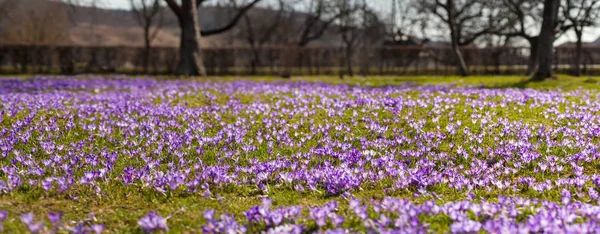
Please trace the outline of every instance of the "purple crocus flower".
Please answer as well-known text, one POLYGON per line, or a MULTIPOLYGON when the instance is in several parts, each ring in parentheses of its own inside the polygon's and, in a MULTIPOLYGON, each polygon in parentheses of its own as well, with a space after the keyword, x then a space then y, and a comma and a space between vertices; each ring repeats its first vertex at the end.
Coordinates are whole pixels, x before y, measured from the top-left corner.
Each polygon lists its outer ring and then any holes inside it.
POLYGON ((203 217, 207 220, 212 220, 214 219, 215 211, 214 209, 208 209, 203 212, 203 217))
POLYGON ((63 215, 62 213, 56 212, 51 212, 49 213, 48 214, 48 218, 53 225, 57 225, 60 221, 63 215))
POLYGON ((157 230, 168 230, 166 219, 161 216, 152 210, 150 213, 138 220, 138 224, 145 232, 150 233, 157 230))
POLYGON ((105 228, 105 225, 99 224, 95 224, 90 227, 93 232, 94 230, 94 233, 98 234, 102 233, 105 228))
POLYGON ((561 196, 562 196, 561 200, 563 204, 567 204, 571 202, 571 197, 572 199, 570 191, 566 189, 563 189, 561 192, 561 196))
POLYGON ((4 221, 7 217, 8 216, 8 212, 6 211, 0 211, 0 222, 4 222, 4 221))
POLYGON ((21 220, 28 228, 32 233, 37 233, 43 229, 44 227, 43 223, 41 222, 34 223, 34 217, 33 213, 25 213, 20 216, 21 220))

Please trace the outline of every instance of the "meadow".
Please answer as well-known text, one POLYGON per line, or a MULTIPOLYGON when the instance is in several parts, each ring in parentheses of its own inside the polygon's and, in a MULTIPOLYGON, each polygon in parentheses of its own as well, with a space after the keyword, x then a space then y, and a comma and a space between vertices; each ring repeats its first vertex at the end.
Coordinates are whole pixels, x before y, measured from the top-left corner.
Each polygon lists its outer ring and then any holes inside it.
POLYGON ((599 78, 578 78, 565 76, 539 83, 524 82, 522 77, 379 77, 338 79, 333 77, 300 77, 289 80, 265 77, 251 78, 230 77, 187 79, 112 76, 0 78, 0 224, 4 232, 68 233, 132 233, 155 232, 180 233, 463 233, 600 233, 600 105, 599 78))

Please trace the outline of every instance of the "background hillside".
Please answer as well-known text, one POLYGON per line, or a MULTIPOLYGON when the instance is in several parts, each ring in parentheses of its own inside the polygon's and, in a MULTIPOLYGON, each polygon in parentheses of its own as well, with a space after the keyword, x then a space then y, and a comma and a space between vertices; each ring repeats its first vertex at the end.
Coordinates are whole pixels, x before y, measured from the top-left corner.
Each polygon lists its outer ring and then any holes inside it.
MULTIPOLYGON (((46 34, 66 34, 66 36, 55 40, 48 39, 52 36, 45 35, 37 36, 43 38, 46 42, 35 41, 39 44, 58 44, 81 45, 110 46, 143 46, 143 30, 138 24, 130 10, 93 8, 85 6, 69 6, 61 2, 45 0, 20 0, 13 8, 11 16, 1 22, 2 27, 0 29, 6 36, 0 38, 0 43, 4 44, 35 43, 24 38, 23 34, 33 32, 23 32, 24 28, 48 28, 46 34), (57 11, 65 15, 57 15, 57 11), (23 27, 25 23, 30 25, 23 27), (15 33, 12 29, 18 29, 15 33), (64 41, 66 37, 70 41, 64 41)), ((152 43, 155 46, 165 46, 174 47, 178 46, 180 33, 177 21, 171 11, 165 8, 163 12, 162 28, 152 43)), ((213 6, 201 7, 198 14, 202 15, 200 22, 203 29, 217 28, 229 19, 235 10, 225 7, 213 6)), ((245 44, 245 40, 237 35, 243 29, 239 26, 226 33, 207 37, 201 42, 203 47, 216 47, 241 46, 245 44)), ((255 8, 249 11, 249 17, 275 18, 277 11, 263 8, 255 8)), ((334 45, 337 38, 332 32, 328 32, 321 38, 311 43, 311 45, 334 45)), ((286 22, 289 28, 294 28, 302 23, 303 14, 297 14, 296 19, 286 22)))

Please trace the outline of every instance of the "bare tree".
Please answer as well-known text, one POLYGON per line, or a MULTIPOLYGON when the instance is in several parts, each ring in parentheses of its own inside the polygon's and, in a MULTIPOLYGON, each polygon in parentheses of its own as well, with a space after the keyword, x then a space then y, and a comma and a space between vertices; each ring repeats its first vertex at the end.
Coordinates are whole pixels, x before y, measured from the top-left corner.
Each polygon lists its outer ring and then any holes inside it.
POLYGON ((392 9, 391 22, 388 28, 388 33, 391 35, 401 35, 419 36, 423 38, 427 38, 428 36, 427 30, 429 25, 430 19, 428 15, 418 13, 421 11, 419 3, 412 0, 391 0, 393 4, 392 5, 392 9))
POLYGON ((148 72, 151 50, 151 44, 154 39, 160 30, 163 24, 164 20, 160 3, 161 0, 130 0, 131 9, 138 24, 143 28, 144 32, 144 52, 143 65, 144 73, 148 72))
POLYGON ((511 24, 503 26, 503 30, 497 32, 497 35, 500 35, 508 37, 518 37, 524 39, 529 45, 530 50, 527 68, 527 75, 531 75, 535 70, 537 66, 538 44, 538 32, 539 24, 542 20, 543 2, 542 0, 503 0, 501 2, 503 11, 501 15, 510 20, 505 23, 511 24))
MULTIPOLYGON (((10 15, 9 16, 10 10, 10 9, 16 1, 14 0, 0 0, 0 25, 1 27, 5 20, 9 19, 10 15)), ((0 29, 0 32, 5 31, 0 28, 0 29)), ((2 41, 1 39, 0 42, 2 41)))
MULTIPOLYGON (((365 1, 361 0, 340 0, 337 4, 338 14, 340 17, 338 25, 338 29, 342 40, 344 52, 344 59, 343 63, 346 67, 346 74, 350 76, 354 76, 354 61, 356 49, 361 46, 367 46, 376 43, 378 37, 381 42, 385 31, 385 24, 381 22, 377 15, 373 10, 369 8, 365 1)), ((341 73, 339 77, 343 77, 341 73)))
POLYGON ((33 6, 26 4, 16 4, 9 8, 10 12, 10 25, 6 28, 3 36, 9 43, 14 44, 37 45, 52 45, 63 44, 68 41, 67 34, 67 24, 68 20, 63 8, 51 2, 41 2, 38 6, 33 6))
POLYGON ((446 26, 449 32, 450 40, 452 49, 456 62, 456 66, 459 74, 463 76, 470 75, 462 53, 459 47, 471 44, 476 41, 479 37, 496 31, 501 19, 496 17, 497 9, 489 8, 489 4, 494 2, 490 0, 424 0, 420 2, 420 8, 425 13, 433 15, 440 19, 446 26))
POLYGON ((572 29, 576 36, 576 53, 575 62, 574 75, 579 76, 581 75, 582 51, 582 42, 583 32, 586 27, 591 27, 597 24, 598 19, 600 16, 600 0, 566 0, 566 1, 562 8, 562 16, 567 23, 562 27, 565 28, 572 29))
POLYGON ((538 62, 539 67, 537 71, 532 78, 533 81, 542 81, 548 78, 552 77, 553 45, 555 38, 555 34, 559 31, 558 26, 559 26, 558 13, 560 4, 560 0, 545 0, 544 3, 543 22, 538 41, 538 62))
MULTIPOLYGON (((348 77, 349 76, 354 76, 352 58, 353 60, 354 49, 359 39, 359 34, 361 33, 360 20, 361 15, 357 9, 362 9, 364 14, 366 6, 360 2, 351 2, 351 0, 341 0, 337 5, 337 9, 341 16, 339 22, 339 30, 344 46, 344 58, 348 77)), ((344 77, 343 76, 340 72, 340 77, 344 77)))
POLYGON ((74 21, 76 20, 76 16, 78 8, 78 7, 81 3, 81 0, 63 0, 63 1, 65 4, 67 9, 67 13, 69 20, 70 23, 74 25, 78 22, 74 21))
POLYGON ((267 15, 259 13, 254 14, 248 13, 244 15, 244 23, 239 34, 251 48, 252 52, 252 56, 250 60, 251 72, 252 74, 256 74, 261 58, 259 48, 267 43, 273 42, 274 37, 281 26, 288 7, 286 0, 278 0, 278 7, 276 15, 267 15))
MULTIPOLYGON (((346 12, 336 10, 336 4, 343 0, 310 0, 300 1, 296 0, 296 3, 293 8, 297 11, 302 10, 302 12, 294 12, 290 15, 288 23, 290 27, 283 27, 287 38, 285 41, 298 47, 303 48, 309 45, 310 43, 323 37, 331 26, 335 24, 346 12), (301 23, 297 25, 297 21, 301 21, 301 23)), ((296 62, 298 67, 303 67, 306 57, 304 52, 300 49, 299 53, 292 53, 289 57, 294 59, 296 62)), ((286 67, 286 70, 283 72, 282 77, 289 77, 290 71, 289 72, 290 67, 286 67)))
POLYGON ((0 28, 3 42, 12 45, 22 45, 26 46, 21 49, 11 57, 15 70, 19 69, 22 73, 26 73, 31 68, 36 69, 36 72, 47 72, 46 68, 51 64, 51 55, 43 46, 65 45, 69 40, 67 31, 68 27, 68 20, 64 8, 59 5, 52 2, 43 1, 34 5, 15 1, 11 6, 6 9, 9 14, 6 15, 9 22, 0 28))
POLYGON ((180 75, 186 75, 190 76, 197 75, 206 75, 200 44, 202 37, 220 33, 227 31, 234 27, 247 11, 262 0, 253 0, 249 3, 239 9, 237 13, 229 22, 218 28, 214 29, 208 29, 201 30, 199 23, 198 7, 210 0, 181 0, 179 4, 176 0, 165 0, 167 4, 176 16, 181 30, 180 51, 180 56, 177 68, 176 73, 180 75))
POLYGON ((335 1, 327 0, 308 0, 305 7, 306 11, 303 22, 299 29, 297 30, 299 33, 295 40, 295 44, 300 47, 306 47, 309 43, 322 37, 332 24, 341 17, 344 12, 336 11, 335 1))

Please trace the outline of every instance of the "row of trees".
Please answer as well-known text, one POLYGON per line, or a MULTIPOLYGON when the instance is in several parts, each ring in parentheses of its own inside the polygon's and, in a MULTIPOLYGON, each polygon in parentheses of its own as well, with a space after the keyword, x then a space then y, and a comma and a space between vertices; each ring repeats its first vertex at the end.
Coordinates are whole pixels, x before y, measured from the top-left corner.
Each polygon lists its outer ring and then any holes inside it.
MULTIPOLYGON (((254 70, 261 62, 259 47, 276 44, 303 48, 326 35, 334 35, 339 38, 337 46, 345 45, 346 60, 350 75, 353 66, 351 58, 356 46, 363 43, 362 36, 371 40, 380 40, 384 36, 382 23, 374 10, 370 8, 364 0, 274 0, 268 1, 250 0, 129 0, 133 17, 143 31, 145 52, 143 58, 144 70, 148 71, 151 58, 151 47, 158 34, 170 20, 176 20, 181 30, 180 55, 177 73, 183 75, 206 75, 200 42, 206 37, 227 32, 238 42, 242 41, 256 50, 252 61, 254 70), (204 6, 211 6, 218 9, 217 16, 213 14, 206 16, 198 9, 204 6), (209 21, 220 21, 216 27, 204 28, 200 26, 203 17, 207 17, 209 21), (262 3, 261 9, 257 9, 253 14, 247 14, 250 10, 262 3), (236 30, 229 31, 237 26, 236 30)), ((95 45, 99 44, 96 21, 97 15, 101 10, 97 8, 105 2, 101 0, 62 0, 63 4, 58 1, 42 0, 0 0, 0 33, 4 35, 0 39, 0 43, 26 45, 67 45, 72 42, 69 37, 69 31, 77 27, 78 33, 82 33, 82 28, 88 27, 85 38, 86 44, 95 45), (82 17, 86 18, 84 23, 78 22, 82 17)))
POLYGON ((443 23, 457 61, 456 67, 461 75, 468 76, 468 71, 461 52, 461 47, 472 45, 480 38, 491 35, 506 38, 505 42, 509 41, 514 38, 520 38, 528 43, 531 51, 528 67, 528 76, 536 70, 532 80, 542 80, 552 76, 553 45, 556 38, 567 31, 571 30, 576 33, 577 43, 576 75, 580 75, 582 40, 584 28, 595 26, 600 15, 600 0, 423 0, 415 5, 419 12, 436 18, 443 23))
MULTIPOLYGON (((552 66, 554 42, 558 36, 570 30, 574 32, 577 39, 576 74, 580 75, 582 39, 585 28, 595 26, 600 14, 600 0, 424 0, 422 1, 404 1, 399 4, 415 9, 411 11, 405 11, 402 17, 428 21, 435 19, 440 23, 425 23, 421 25, 436 25, 446 32, 455 57, 457 70, 460 74, 465 76, 469 74, 460 48, 466 46, 475 46, 479 39, 485 37, 503 37, 506 43, 516 38, 526 41, 531 49, 528 67, 528 75, 536 71, 533 80, 542 80, 552 76, 552 66)), ((255 47, 265 44, 283 21, 278 18, 268 23, 254 24, 246 12, 262 0, 254 0, 236 5, 239 10, 223 27, 211 30, 201 30, 198 21, 198 8, 208 0, 182 0, 178 3, 174 0, 165 0, 170 9, 174 12, 178 19, 182 34, 181 38, 178 74, 187 75, 205 75, 199 41, 205 36, 224 32, 232 28, 240 21, 244 21, 248 44, 255 47)), ((349 74, 352 74, 352 63, 350 59, 359 38, 365 39, 364 35, 382 35, 368 32, 371 30, 378 30, 382 24, 379 15, 363 0, 308 0, 309 4, 303 28, 295 44, 301 47, 306 46, 309 42, 322 36, 330 25, 336 25, 342 40, 349 74)), ((277 16, 282 18, 288 8, 298 1, 278 0, 279 12, 277 16)), ((154 0, 153 6, 159 6, 159 0, 154 0)), ((132 0, 132 7, 135 1, 143 2, 148 0, 132 0)), ((145 5, 141 4, 143 10, 145 5)))
POLYGON ((0 42, 18 42, 24 44, 40 45, 57 44, 66 37, 67 33, 66 27, 69 19, 66 11, 65 11, 55 4, 44 2, 36 6, 32 6, 15 0, 0 0, 0 32, 3 36, 0 36, 0 42))
MULTIPOLYGON (((257 5, 262 0, 232 0, 227 2, 227 8, 236 10, 233 15, 222 22, 220 27, 212 29, 201 29, 199 22, 199 13, 198 8, 211 1, 208 0, 130 0, 132 10, 144 32, 146 50, 150 52, 150 45, 155 33, 160 27, 160 4, 164 1, 168 7, 176 16, 181 30, 180 55, 177 73, 181 75, 206 75, 206 70, 203 64, 203 58, 200 43, 203 37, 226 32, 240 24, 236 37, 244 41, 252 48, 257 48, 267 44, 279 44, 292 45, 302 48, 321 37, 334 26, 336 32, 342 39, 348 72, 351 76, 353 66, 351 58, 358 44, 363 43, 362 39, 377 36, 381 41, 383 24, 373 9, 369 7, 365 0, 278 0, 269 7, 276 12, 272 17, 252 17, 247 14, 249 10, 257 5), (297 9, 302 8, 302 13, 297 9)), ((252 60, 254 70, 260 60, 258 49, 252 60)), ((145 64, 151 58, 145 57, 145 64)))
MULTIPOLYGON (((206 75, 200 43, 205 37, 237 29, 230 33, 238 41, 242 41, 254 49, 269 44, 292 45, 303 48, 327 34, 335 34, 336 45, 344 49, 339 52, 344 54, 345 61, 341 61, 347 68, 347 74, 352 75, 352 56, 359 47, 381 45, 386 35, 397 28, 404 35, 420 34, 420 38, 431 32, 444 32, 440 41, 447 41, 455 58, 457 71, 462 75, 470 75, 461 49, 467 46, 502 46, 525 42, 530 48, 527 74, 539 80, 552 76, 551 66, 554 40, 568 31, 573 31, 577 39, 576 74, 580 74, 582 39, 586 28, 595 26, 600 13, 600 0, 391 0, 401 9, 400 20, 393 17, 390 24, 385 24, 385 14, 372 8, 373 1, 362 0, 186 0, 129 0, 132 12, 139 26, 144 29, 145 49, 143 67, 149 67, 151 43, 163 26, 165 14, 174 15, 181 30, 179 61, 176 71, 179 75, 206 75), (217 16, 220 20, 219 25, 211 28, 202 28, 199 21, 206 16, 214 19, 215 15, 205 16, 198 9, 209 4, 224 6, 227 12, 217 16), (276 13, 261 17, 260 13, 252 15, 251 9, 260 5, 276 13), (420 33, 412 30, 416 25, 421 27, 420 33), (484 41, 496 41, 491 44, 484 41)), ((38 17, 40 24, 20 26, 7 35, 28 35, 27 30, 51 29, 60 25, 56 20, 73 21, 73 7, 65 11, 62 17, 52 17, 29 10, 10 14, 25 17, 38 17)), ((57 30, 45 30, 45 34, 30 36, 35 44, 43 44, 51 38, 61 38, 57 30)), ((18 0, 0 0, 0 24, 7 8, 18 0)), ((63 0, 69 6, 81 5, 81 0, 63 0)), ((257 51, 251 62, 255 68, 261 60, 257 51)), ((12 19, 19 24, 29 20, 12 19)), ((94 8, 97 0, 91 0, 94 8)), ((20 41, 27 41, 23 39, 14 39, 20 41)))

